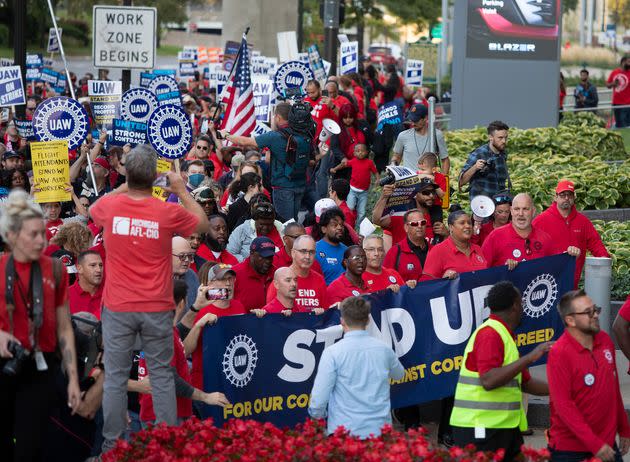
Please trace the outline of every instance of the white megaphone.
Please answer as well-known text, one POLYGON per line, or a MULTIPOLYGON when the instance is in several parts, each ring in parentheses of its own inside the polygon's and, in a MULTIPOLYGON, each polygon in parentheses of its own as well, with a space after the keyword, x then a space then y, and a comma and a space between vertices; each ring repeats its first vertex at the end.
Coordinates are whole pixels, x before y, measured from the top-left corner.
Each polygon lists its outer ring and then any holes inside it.
POLYGON ((480 229, 481 223, 484 219, 489 217, 493 214, 495 210, 495 206, 494 202, 490 197, 483 195, 479 195, 474 197, 471 201, 471 209, 473 213, 473 220, 476 224, 474 229, 475 234, 480 234, 480 229))
POLYGON ((339 125, 333 120, 328 118, 324 118, 322 122, 322 129, 319 136, 319 141, 324 144, 333 134, 336 135, 340 133, 341 129, 339 125))

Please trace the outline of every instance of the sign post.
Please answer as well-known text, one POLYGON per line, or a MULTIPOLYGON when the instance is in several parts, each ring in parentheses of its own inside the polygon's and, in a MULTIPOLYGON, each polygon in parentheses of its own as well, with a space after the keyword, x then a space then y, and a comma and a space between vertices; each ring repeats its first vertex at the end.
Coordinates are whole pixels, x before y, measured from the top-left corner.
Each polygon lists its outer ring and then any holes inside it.
MULTIPOLYGON (((155 7, 110 6, 96 5, 93 8, 93 63, 96 68, 123 68, 123 76, 131 69, 150 69, 155 67, 156 31, 157 27, 157 12, 155 7)), ((125 81, 123 85, 123 91, 128 90, 129 82, 125 81)))

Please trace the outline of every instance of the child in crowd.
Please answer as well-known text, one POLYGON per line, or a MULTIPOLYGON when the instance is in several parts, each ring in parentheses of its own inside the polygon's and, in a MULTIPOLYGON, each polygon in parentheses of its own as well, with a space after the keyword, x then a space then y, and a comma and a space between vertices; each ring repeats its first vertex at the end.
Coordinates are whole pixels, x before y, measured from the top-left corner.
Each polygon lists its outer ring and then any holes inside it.
POLYGON ((418 159, 418 168, 417 173, 420 178, 429 178, 438 186, 435 191, 437 196, 434 201, 434 205, 442 206, 442 199, 448 186, 448 181, 446 176, 439 171, 438 162, 438 156, 434 153, 430 152, 426 152, 418 159))
POLYGON ((346 167, 351 169, 350 186, 351 189, 348 197, 347 204, 350 209, 357 211, 357 220, 356 222, 359 226, 365 216, 365 212, 368 198, 368 193, 370 186, 372 173, 376 176, 375 182, 379 182, 379 174, 373 161, 368 158, 368 150, 366 144, 357 144, 354 149, 354 158, 348 160, 344 158, 339 165, 330 170, 333 172, 346 167))

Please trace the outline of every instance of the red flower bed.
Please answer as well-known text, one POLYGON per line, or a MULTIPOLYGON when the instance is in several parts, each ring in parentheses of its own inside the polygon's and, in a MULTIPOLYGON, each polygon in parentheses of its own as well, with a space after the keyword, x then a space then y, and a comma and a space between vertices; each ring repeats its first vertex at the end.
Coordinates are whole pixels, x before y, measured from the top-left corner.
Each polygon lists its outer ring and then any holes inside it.
MULTIPOLYGON (((115 448, 103 456, 103 462, 203 462, 207 461, 218 462, 332 462, 351 461, 380 462, 384 461, 399 462, 425 461, 430 462, 488 462, 502 460, 503 450, 493 453, 476 452, 472 445, 463 448, 455 447, 448 449, 432 446, 426 439, 422 430, 411 430, 406 433, 395 431, 389 426, 384 427, 381 437, 362 440, 350 436, 342 428, 329 437, 322 421, 309 421, 292 429, 280 429, 269 423, 232 419, 222 428, 214 427, 211 420, 201 421, 193 419, 176 428, 162 425, 137 433, 131 442, 119 441, 115 448)), ((549 451, 523 448, 526 458, 532 462, 541 462, 549 459, 549 451)))

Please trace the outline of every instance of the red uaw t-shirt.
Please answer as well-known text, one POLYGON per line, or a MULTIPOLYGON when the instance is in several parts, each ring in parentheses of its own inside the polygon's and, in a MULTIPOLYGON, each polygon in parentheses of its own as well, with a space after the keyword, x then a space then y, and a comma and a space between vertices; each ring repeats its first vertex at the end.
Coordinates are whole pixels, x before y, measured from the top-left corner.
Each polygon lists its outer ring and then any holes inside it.
POLYGON ((508 259, 519 261, 531 260, 560 253, 557 249, 557 245, 548 234, 540 229, 534 227, 526 239, 519 236, 511 223, 506 224, 506 225, 496 229, 486 238, 482 246, 482 251, 490 267, 505 265, 508 259))
POLYGON ((103 298, 103 305, 112 311, 127 312, 160 312, 174 309, 171 250, 172 246, 172 237, 176 234, 186 238, 195 231, 199 221, 197 217, 178 204, 166 203, 152 197, 136 201, 125 194, 110 194, 99 199, 90 208, 90 213, 96 225, 103 227, 104 243, 107 254, 105 265, 107 276, 105 283, 103 298))
MULTIPOLYGON (((317 308, 327 309, 329 305, 327 302, 327 287, 323 276, 311 269, 307 277, 302 277, 298 276, 297 291, 297 296, 295 302, 294 312, 309 312, 317 308)), ((275 299, 277 291, 273 282, 267 290, 266 300, 268 303, 275 299)))
POLYGON ((352 169, 350 181, 350 186, 357 189, 364 191, 369 189, 371 181, 371 174, 377 174, 377 170, 375 164, 371 159, 367 158, 360 159, 356 158, 351 158, 346 165, 352 169))
POLYGON ((349 297, 362 295, 368 292, 367 288, 363 289, 354 285, 349 281, 344 273, 329 285, 327 292, 327 302, 331 305, 344 300, 349 297))
POLYGON ((367 270, 363 273, 362 278, 367 288, 368 292, 374 292, 386 289, 393 284, 397 284, 402 287, 405 283, 405 282, 399 273, 395 270, 383 267, 380 274, 375 274, 368 271, 367 270))
POLYGON ((623 70, 619 68, 612 71, 607 80, 607 83, 617 82, 617 86, 613 89, 612 102, 615 105, 630 105, 630 70, 623 70))

